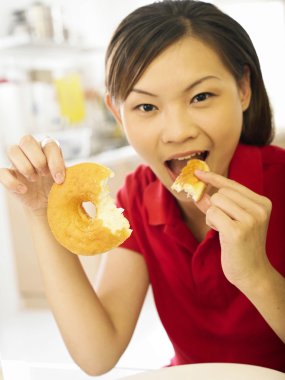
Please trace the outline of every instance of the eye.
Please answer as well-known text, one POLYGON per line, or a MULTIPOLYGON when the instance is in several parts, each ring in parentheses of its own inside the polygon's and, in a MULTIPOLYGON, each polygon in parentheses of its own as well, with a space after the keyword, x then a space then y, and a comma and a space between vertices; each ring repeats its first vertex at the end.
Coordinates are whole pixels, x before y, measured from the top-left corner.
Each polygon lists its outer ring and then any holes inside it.
POLYGON ((214 94, 208 92, 204 92, 199 94, 198 94, 194 97, 192 101, 193 103, 197 103, 202 102, 206 100, 214 94))
POLYGON ((154 105, 150 104, 141 104, 136 107, 136 108, 143 112, 147 113, 153 111, 157 109, 154 105))

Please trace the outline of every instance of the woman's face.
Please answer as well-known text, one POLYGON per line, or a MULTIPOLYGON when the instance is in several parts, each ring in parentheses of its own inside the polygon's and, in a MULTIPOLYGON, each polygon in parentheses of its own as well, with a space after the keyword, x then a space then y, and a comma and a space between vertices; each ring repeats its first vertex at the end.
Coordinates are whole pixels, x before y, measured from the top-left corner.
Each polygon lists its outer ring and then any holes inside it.
POLYGON ((125 101, 119 106, 118 113, 120 121, 129 142, 143 159, 147 162, 159 179, 174 195, 178 200, 185 201, 187 195, 171 191, 171 185, 190 157, 198 157, 207 161, 211 171, 227 176, 228 169, 232 156, 239 141, 242 125, 243 111, 248 107, 250 99, 250 88, 248 75, 244 75, 243 79, 238 83, 222 62, 216 52, 200 40, 189 37, 185 37, 168 48, 153 61, 136 84, 125 101))

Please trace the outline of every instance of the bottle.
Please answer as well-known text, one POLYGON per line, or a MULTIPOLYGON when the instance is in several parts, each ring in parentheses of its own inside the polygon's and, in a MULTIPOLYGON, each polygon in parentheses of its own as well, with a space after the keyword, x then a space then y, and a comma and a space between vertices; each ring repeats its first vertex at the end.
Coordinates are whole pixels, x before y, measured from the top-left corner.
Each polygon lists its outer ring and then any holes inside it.
POLYGON ((12 18, 10 26, 8 30, 8 34, 14 36, 18 35, 25 36, 29 36, 30 32, 29 27, 27 22, 25 10, 19 9, 18 10, 14 10, 12 13, 12 18))

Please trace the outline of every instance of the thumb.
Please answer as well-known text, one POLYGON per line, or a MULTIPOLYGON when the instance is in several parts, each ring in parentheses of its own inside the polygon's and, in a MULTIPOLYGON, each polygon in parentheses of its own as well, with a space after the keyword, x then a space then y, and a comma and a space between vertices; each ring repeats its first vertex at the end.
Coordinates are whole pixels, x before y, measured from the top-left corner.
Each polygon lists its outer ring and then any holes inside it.
POLYGON ((195 204, 199 210, 206 214, 207 211, 211 205, 210 196, 208 194, 204 194, 202 198, 199 201, 195 202, 195 204))

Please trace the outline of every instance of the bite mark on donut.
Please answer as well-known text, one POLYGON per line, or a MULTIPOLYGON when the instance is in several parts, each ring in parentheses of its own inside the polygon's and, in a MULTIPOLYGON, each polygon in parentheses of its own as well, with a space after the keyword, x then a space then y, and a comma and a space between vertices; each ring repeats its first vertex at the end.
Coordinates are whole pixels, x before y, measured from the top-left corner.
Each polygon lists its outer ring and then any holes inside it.
POLYGON ((99 201, 97 205, 96 214, 97 218, 102 220, 105 227, 109 229, 114 233, 123 228, 125 229, 129 228, 129 222, 122 214, 124 210, 122 208, 118 208, 115 203, 114 199, 111 197, 107 183, 109 181, 104 179, 101 183, 101 191, 99 195, 99 201))

